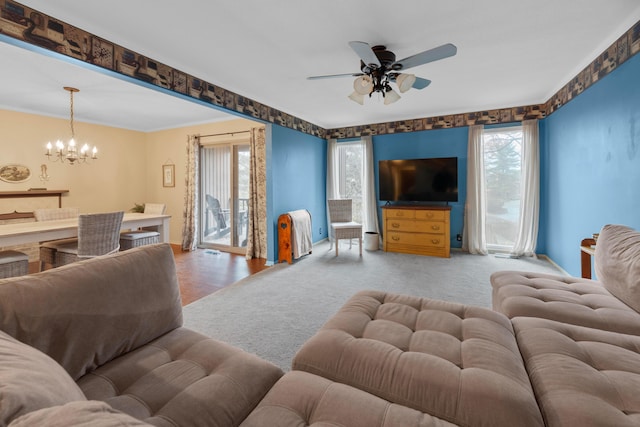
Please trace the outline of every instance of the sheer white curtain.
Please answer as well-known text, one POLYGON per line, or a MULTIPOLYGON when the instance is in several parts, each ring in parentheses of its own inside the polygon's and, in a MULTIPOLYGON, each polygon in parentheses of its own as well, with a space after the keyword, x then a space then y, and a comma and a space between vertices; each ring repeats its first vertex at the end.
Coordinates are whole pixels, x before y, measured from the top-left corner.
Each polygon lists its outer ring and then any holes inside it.
POLYGON ((523 131, 521 163, 521 189, 520 214, 518 228, 518 233, 511 254, 518 256, 530 256, 534 255, 537 241, 539 214, 539 183, 540 179, 539 164, 539 139, 538 122, 536 119, 523 121, 523 131))
MULTIPOLYGON (((327 200, 339 198, 339 172, 337 158, 338 160, 337 145, 337 139, 329 139, 327 146, 327 163, 326 186, 326 196, 327 200)), ((327 216, 327 229, 330 243, 333 244, 333 238, 331 228, 331 219, 329 215, 328 201, 326 208, 327 216)))
POLYGON ((199 165, 199 161, 200 139, 199 135, 189 135, 186 146, 186 156, 185 191, 183 212, 182 249, 191 251, 196 249, 198 241, 198 229, 199 183, 198 177, 199 165))
POLYGON ((363 228, 365 232, 375 232, 379 234, 378 211, 377 200, 375 190, 375 177, 372 136, 366 136, 361 139, 363 146, 363 219, 363 228))
POLYGON ((483 125, 474 125, 469 127, 468 154, 467 181, 467 194, 465 206, 463 237, 463 249, 473 254, 487 254, 485 219, 486 215, 485 179, 484 158, 484 142, 483 137, 484 129, 483 125))

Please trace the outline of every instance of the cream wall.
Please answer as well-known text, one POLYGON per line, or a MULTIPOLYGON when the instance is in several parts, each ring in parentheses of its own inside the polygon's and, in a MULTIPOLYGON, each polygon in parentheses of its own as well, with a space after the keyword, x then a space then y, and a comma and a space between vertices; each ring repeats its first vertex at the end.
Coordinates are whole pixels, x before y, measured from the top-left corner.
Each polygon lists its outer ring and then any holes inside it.
MULTIPOLYGON (((49 189, 66 189, 70 192, 61 199, 63 207, 78 206, 82 213, 118 210, 128 211, 137 203, 165 203, 171 219, 170 243, 182 244, 182 216, 185 190, 186 144, 188 135, 197 134, 202 135, 243 131, 263 124, 244 119, 236 119, 231 116, 229 121, 204 124, 147 133, 73 121, 77 140, 81 143, 87 142, 98 147, 98 159, 87 164, 73 165, 50 162, 44 155, 46 142, 55 139, 70 139, 69 119, 60 119, 0 109, 0 166, 12 163, 23 164, 31 169, 32 177, 24 183, 13 184, 0 181, 0 191, 20 191, 35 187, 45 187, 49 189), (166 188, 162 187, 162 164, 175 163, 175 187, 166 188), (41 182, 38 177, 42 163, 46 165, 50 176, 49 182, 41 182)), ((0 205, 0 213, 12 212, 21 201, 6 199, 0 205)))
MULTIPOLYGON (((28 181, 21 183, 8 183, 0 181, 0 191, 20 191, 35 187, 44 187, 57 190, 62 189, 70 190, 62 199, 63 207, 78 206, 83 213, 116 210, 129 210, 133 205, 133 201, 143 199, 146 193, 146 137, 145 133, 74 121, 77 142, 82 143, 87 142, 98 147, 98 159, 88 164, 69 165, 48 161, 44 154, 46 142, 60 138, 66 141, 70 138, 69 119, 60 119, 5 110, 0 110, 0 165, 15 163, 25 165, 31 169, 32 175, 28 181), (42 163, 47 166, 49 181, 42 182, 39 178, 42 163)), ((20 202, 7 198, 5 202, 16 203, 20 202)), ((0 213, 7 213, 3 206, 0 213)))
POLYGON ((170 243, 182 244, 182 219, 185 190, 186 146, 188 135, 205 135, 249 130, 253 127, 265 126, 261 123, 239 118, 227 121, 204 124, 153 132, 146 134, 146 146, 147 168, 146 172, 147 192, 148 197, 145 201, 156 203, 165 203, 167 207, 167 213, 171 216, 170 243), (167 188, 162 187, 162 166, 166 163, 175 163, 175 187, 167 188))

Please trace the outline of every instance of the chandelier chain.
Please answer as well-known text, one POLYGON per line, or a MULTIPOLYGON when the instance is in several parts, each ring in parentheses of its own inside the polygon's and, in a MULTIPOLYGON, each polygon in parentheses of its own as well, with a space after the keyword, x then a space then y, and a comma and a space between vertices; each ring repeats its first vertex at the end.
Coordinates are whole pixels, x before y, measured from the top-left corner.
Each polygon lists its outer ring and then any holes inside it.
POLYGON ((70 96, 70 123, 71 135, 72 139, 75 139, 74 122, 74 100, 73 95, 74 91, 73 90, 69 90, 70 96))

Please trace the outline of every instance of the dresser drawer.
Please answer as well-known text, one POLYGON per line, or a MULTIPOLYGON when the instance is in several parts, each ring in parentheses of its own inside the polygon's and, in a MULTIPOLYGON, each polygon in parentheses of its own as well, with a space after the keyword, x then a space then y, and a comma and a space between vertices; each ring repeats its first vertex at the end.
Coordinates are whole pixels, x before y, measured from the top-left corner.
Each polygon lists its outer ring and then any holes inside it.
POLYGON ((415 214, 415 210, 403 209, 386 209, 386 214, 387 218, 396 218, 413 219, 416 217, 415 214))
POLYGON ((385 229, 389 231, 415 232, 428 233, 444 234, 446 225, 444 222, 424 221, 405 219, 388 219, 386 225, 385 229))
POLYGON ((388 243, 394 245, 396 244, 401 245, 415 245, 429 247, 445 247, 445 240, 444 235, 421 233, 408 233, 388 231, 388 243))
POLYGON ((415 210, 415 219, 426 220, 441 221, 445 221, 446 215, 448 212, 440 210, 415 210))

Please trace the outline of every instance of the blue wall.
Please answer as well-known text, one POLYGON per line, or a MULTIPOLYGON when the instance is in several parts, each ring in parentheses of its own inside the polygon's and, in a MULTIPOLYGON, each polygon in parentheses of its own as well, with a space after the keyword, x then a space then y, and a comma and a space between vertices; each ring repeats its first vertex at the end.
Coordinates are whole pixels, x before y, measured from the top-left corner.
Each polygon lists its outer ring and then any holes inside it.
POLYGON ((640 230, 640 55, 635 55, 608 75, 544 120, 541 132, 541 239, 543 246, 537 251, 548 254, 553 260, 574 276, 580 276, 579 246, 580 240, 600 230, 603 225, 610 223, 624 224, 640 230))
MULTIPOLYGON (((574 277, 580 275, 579 242, 609 223, 620 223, 640 230, 640 78, 640 55, 636 55, 547 118, 540 121, 541 205, 537 253, 546 254, 574 277)), ((326 141, 272 124, 268 177, 269 223, 274 231, 269 237, 269 261, 277 261, 277 218, 281 213, 297 209, 309 209, 313 219, 313 242, 327 237, 325 199, 326 141)), ((378 161, 388 159, 458 156, 459 160, 459 201, 451 204, 451 247, 460 247, 461 243, 456 241, 456 234, 462 234, 466 181, 468 128, 457 128, 375 136, 373 140, 376 177, 378 161)))
MULTIPOLYGON (((461 247, 461 242, 456 241, 456 234, 462 234, 463 224, 464 205, 466 198, 466 183, 468 132, 468 127, 460 128, 434 130, 417 132, 383 135, 373 137, 374 158, 376 178, 378 174, 378 160, 438 157, 458 157, 458 183, 459 197, 458 202, 450 202, 451 210, 451 247, 461 247)), ((382 214, 379 208, 379 219, 381 222, 382 214)), ((376 194, 379 194, 377 181, 376 183, 376 194)))
POLYGON ((268 155, 268 208, 269 213, 267 219, 270 230, 268 246, 269 261, 277 262, 278 257, 277 248, 277 221, 280 214, 299 209, 307 209, 311 213, 313 233, 313 243, 327 237, 326 194, 326 161, 327 145, 326 140, 277 125, 272 125, 270 133, 271 146, 268 155))

